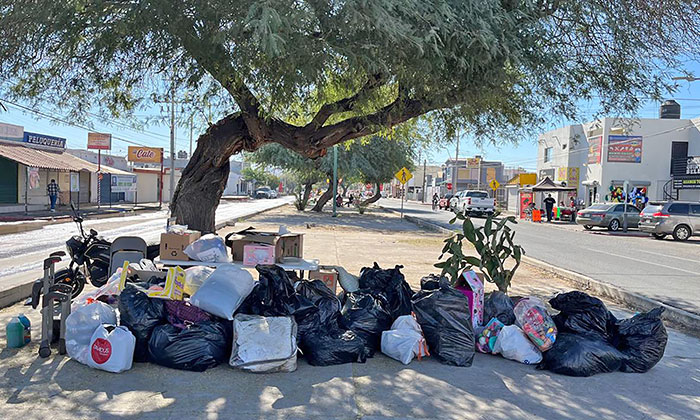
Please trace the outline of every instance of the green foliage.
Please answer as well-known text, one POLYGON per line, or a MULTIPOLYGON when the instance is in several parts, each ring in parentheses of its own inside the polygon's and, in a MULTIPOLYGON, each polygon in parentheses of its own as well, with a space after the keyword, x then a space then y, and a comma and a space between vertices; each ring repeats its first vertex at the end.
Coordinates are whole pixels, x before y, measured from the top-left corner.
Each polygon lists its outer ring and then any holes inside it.
POLYGON ((444 240, 445 244, 442 250, 441 260, 446 254, 450 256, 445 260, 435 264, 435 267, 442 269, 442 275, 448 274, 454 284, 463 271, 478 268, 484 275, 485 280, 494 283, 500 291, 507 292, 515 273, 521 262, 521 258, 525 253, 521 246, 514 243, 515 233, 507 223, 517 223, 514 216, 503 217, 499 222, 495 220, 496 215, 489 215, 485 221, 484 226, 475 228, 470 218, 460 213, 449 223, 453 223, 457 220, 462 220, 462 231, 444 240), (479 258, 463 254, 463 243, 465 239, 473 245, 479 255, 479 258), (512 267, 508 268, 509 263, 514 263, 512 267))
POLYGON ((271 173, 267 171, 261 167, 256 167, 248 166, 242 169, 241 173, 243 180, 248 181, 253 181, 256 188, 262 186, 267 186, 275 190, 279 184, 280 180, 278 176, 271 173))

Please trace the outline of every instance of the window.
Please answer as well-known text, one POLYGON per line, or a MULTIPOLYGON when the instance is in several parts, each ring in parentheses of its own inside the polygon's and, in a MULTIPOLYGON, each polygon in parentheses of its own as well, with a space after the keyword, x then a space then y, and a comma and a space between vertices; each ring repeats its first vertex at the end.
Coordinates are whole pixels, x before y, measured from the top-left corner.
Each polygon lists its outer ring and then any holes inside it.
POLYGON ((587 208, 587 210, 601 210, 605 211, 609 210, 611 206, 607 204, 595 204, 587 208))
POLYGON ((688 215, 689 211, 689 204, 685 203, 674 203, 669 207, 668 212, 669 214, 684 215, 688 215))
POLYGON ((650 204, 646 206, 642 212, 642 214, 652 214, 657 212, 661 212, 663 208, 663 205, 660 205, 650 204))
POLYGON ((544 151, 544 162, 548 162, 551 161, 552 157, 552 153, 553 149, 552 147, 546 147, 544 151))
POLYGON ((619 204, 615 206, 613 210, 615 212, 623 212, 624 210, 624 206, 623 204, 619 204))
POLYGON ((700 204, 692 204, 691 206, 690 204, 691 211, 690 211, 692 215, 696 216, 700 216, 700 204))
POLYGON ((466 194, 467 197, 483 198, 488 198, 488 193, 480 191, 470 191, 466 192, 466 194))
POLYGON ((627 206, 626 204, 626 212, 628 213, 639 214, 640 212, 640 211, 636 206, 628 204, 627 206))

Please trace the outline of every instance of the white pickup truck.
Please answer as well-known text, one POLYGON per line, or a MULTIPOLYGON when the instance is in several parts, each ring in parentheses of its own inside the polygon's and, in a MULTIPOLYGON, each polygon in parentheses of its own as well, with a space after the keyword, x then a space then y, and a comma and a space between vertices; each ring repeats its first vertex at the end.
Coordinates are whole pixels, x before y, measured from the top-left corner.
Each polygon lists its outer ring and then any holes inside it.
POLYGON ((451 199, 450 204, 451 208, 455 213, 460 212, 464 212, 465 215, 483 215, 493 213, 495 210, 495 198, 489 198, 488 192, 476 190, 465 190, 460 192, 459 192, 451 199))

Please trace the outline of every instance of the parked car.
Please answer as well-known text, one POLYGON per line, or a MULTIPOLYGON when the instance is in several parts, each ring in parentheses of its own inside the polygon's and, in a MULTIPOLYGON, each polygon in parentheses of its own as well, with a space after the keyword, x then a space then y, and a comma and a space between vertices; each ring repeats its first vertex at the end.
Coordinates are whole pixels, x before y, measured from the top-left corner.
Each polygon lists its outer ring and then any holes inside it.
POLYGON ((455 212, 462 212, 466 215, 482 215, 492 213, 495 211, 495 198, 489 198, 487 191, 469 190, 465 190, 457 193, 450 201, 450 207, 455 212))
POLYGON ((261 199, 268 199, 277 198, 278 196, 277 192, 269 187, 263 187, 256 189, 254 193, 254 198, 261 199))
POLYGON ((640 210, 632 204, 614 203, 599 203, 577 212, 576 223, 583 226, 586 230, 590 230, 594 227, 602 227, 614 232, 623 228, 624 218, 625 212, 627 217, 627 224, 628 228, 637 228, 640 220, 640 210))
POLYGON ((639 225, 640 231, 650 233, 655 239, 662 239, 671 234, 675 240, 684 241, 694 235, 700 235, 700 203, 696 202, 691 202, 672 201, 668 202, 657 202, 649 203, 642 213, 639 225))
POLYGON ((438 205, 439 209, 444 210, 449 210, 450 208, 450 201, 453 196, 453 194, 448 194, 439 200, 438 205))

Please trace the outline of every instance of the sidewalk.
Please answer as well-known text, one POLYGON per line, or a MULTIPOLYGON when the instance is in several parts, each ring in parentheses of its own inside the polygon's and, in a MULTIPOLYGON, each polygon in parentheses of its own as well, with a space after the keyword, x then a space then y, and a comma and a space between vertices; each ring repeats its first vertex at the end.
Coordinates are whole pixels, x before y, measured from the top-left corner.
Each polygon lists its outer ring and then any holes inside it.
MULTIPOLYGON (((3 327, 0 333, 0 410, 8 420, 50 417, 54 420, 109 418, 159 419, 168 418, 217 419, 404 419, 685 419, 696 418, 700 399, 697 383, 699 375, 700 341, 671 329, 664 359, 647 374, 610 373, 587 378, 565 377, 490 355, 477 354, 471 368, 459 368, 440 364, 431 358, 405 366, 380 354, 365 363, 313 368, 300 358, 297 372, 255 375, 234 370, 225 365, 200 373, 178 371, 150 364, 135 364, 131 371, 116 375, 92 369, 54 353, 49 359, 38 359, 37 329, 29 348, 6 349, 3 327)), ((340 264, 353 273, 375 261, 385 268, 402 263, 402 271, 413 288, 417 290, 421 276, 437 271, 432 265, 439 257, 443 235, 422 231, 415 225, 388 213, 372 211, 362 216, 345 209, 335 220, 329 214, 299 213, 287 206, 252 218, 241 224, 273 229, 284 223, 291 231, 305 233, 305 258, 320 258, 322 264, 340 264)), ((559 292, 571 290, 567 285, 534 268, 522 267, 516 275, 512 294, 533 294, 548 298, 559 292)), ((0 310, 0 324, 5 325, 11 316, 25 309, 15 306, 0 310)), ((628 317, 629 313, 618 306, 609 305, 616 315, 628 317)), ((30 311, 33 325, 38 326, 38 312, 30 311)))

